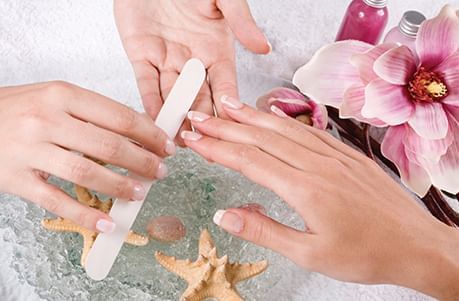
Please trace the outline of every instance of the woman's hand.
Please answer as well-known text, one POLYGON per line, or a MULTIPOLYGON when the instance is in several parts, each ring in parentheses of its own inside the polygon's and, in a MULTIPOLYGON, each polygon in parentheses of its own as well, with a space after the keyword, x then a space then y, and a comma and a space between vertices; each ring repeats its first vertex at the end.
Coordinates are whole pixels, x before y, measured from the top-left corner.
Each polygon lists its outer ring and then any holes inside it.
POLYGON ((183 132, 182 136, 189 147, 208 159, 240 172, 252 180, 272 190, 288 203, 304 220, 306 227, 301 230, 291 228, 266 216, 256 209, 231 209, 217 212, 213 221, 232 234, 278 252, 305 268, 322 273, 340 280, 364 283, 390 283, 413 288, 445 300, 459 300, 459 231, 441 224, 417 203, 374 162, 335 139, 325 132, 301 124, 273 108, 277 116, 259 112, 242 104, 237 99, 224 97, 222 101, 227 113, 235 122, 214 118, 195 112, 189 114, 193 126, 201 133, 183 132))
POLYGON ((83 205, 74 200, 61 190, 47 183, 47 175, 50 174, 99 192, 115 197, 142 200, 146 192, 140 183, 130 178, 118 174, 71 151, 75 151, 110 164, 125 168, 147 178, 162 178, 166 176, 167 168, 162 162, 162 157, 173 154, 175 150, 175 144, 168 139, 166 134, 157 127, 149 116, 140 114, 125 106, 93 92, 62 82, 47 83, 13 87, 0 88, 0 138, 2 142, 0 149, 0 191, 21 196, 62 217, 67 218, 84 227, 102 232, 112 232, 115 226, 108 215, 83 205))
MULTIPOLYGON (((151 116, 155 118, 186 61, 193 57, 201 59, 207 68, 209 83, 204 85, 193 109, 209 114, 213 112, 212 99, 220 99, 224 94, 238 97, 235 62, 234 35, 243 45, 254 53, 265 54, 270 53, 270 46, 264 35, 256 25, 252 17, 246 0, 184 0, 180 1, 160 0, 115 0, 114 4, 116 21, 121 38, 136 75, 138 85, 145 109, 151 116)), ((218 113, 224 114, 220 102, 215 102, 218 113)))

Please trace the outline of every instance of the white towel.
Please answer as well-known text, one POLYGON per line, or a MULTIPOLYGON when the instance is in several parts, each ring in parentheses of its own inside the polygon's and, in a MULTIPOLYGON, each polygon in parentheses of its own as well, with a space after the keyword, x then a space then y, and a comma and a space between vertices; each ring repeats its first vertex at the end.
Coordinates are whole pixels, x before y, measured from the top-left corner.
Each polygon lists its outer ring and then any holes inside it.
MULTIPOLYGON (((76 0, 42 0, 38 1, 22 0, 1 0, 0 5, 0 86, 11 85, 59 79, 69 81, 104 94, 140 110, 141 106, 132 71, 122 47, 114 24, 111 0, 86 1, 76 0)), ((264 75, 273 81, 277 78, 290 79, 294 71, 309 59, 317 49, 333 40, 348 2, 343 0, 250 0, 253 14, 273 45, 275 51, 269 56, 255 56, 238 47, 238 69, 243 75, 242 95, 251 99, 273 84, 265 82, 259 75, 264 75), (251 77, 256 86, 247 84, 251 77)), ((406 289, 389 286, 366 286, 339 282, 317 274, 304 274, 303 277, 285 277, 277 286, 271 300, 376 300, 431 300, 426 297, 406 289)), ((0 253, 2 265, 0 269, 0 294, 3 300, 40 300, 31 287, 11 276, 14 272, 6 263, 11 252, 2 247, 0 253)), ((437 0, 389 0, 390 16, 390 28, 396 25, 405 10, 418 9, 429 17, 434 16, 445 3, 437 0)), ((0 245, 8 230, 0 230, 0 245)), ((450 0, 451 4, 459 7, 459 0, 450 0)), ((5 201, 6 197, 0 197, 0 205, 5 201)), ((292 274, 299 268, 292 266, 292 274)))

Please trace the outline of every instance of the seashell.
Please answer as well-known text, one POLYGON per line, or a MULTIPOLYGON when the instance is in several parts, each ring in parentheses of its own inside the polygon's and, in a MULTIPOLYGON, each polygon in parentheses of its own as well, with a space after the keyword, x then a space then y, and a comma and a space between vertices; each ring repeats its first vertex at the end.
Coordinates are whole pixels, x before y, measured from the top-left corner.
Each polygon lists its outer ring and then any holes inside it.
POLYGON ((185 237, 186 233, 186 229, 184 225, 180 219, 176 217, 172 216, 161 216, 152 219, 147 226, 146 230, 151 238, 157 240, 164 242, 175 242, 180 240, 185 237))

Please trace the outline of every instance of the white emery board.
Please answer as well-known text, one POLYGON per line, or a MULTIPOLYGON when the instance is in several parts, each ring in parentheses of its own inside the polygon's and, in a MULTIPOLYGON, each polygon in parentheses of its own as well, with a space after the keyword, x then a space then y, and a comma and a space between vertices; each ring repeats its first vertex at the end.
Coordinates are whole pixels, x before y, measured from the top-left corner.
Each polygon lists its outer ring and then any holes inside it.
MULTIPOLYGON (((115 232, 107 234, 103 233, 98 235, 86 259, 85 268, 88 276, 95 280, 103 280, 108 275, 143 204, 144 200, 140 201, 133 201, 122 199, 116 199, 109 214, 116 225, 115 232)), ((200 90, 206 77, 206 71, 201 61, 197 59, 191 59, 185 65, 162 108, 156 120, 156 125, 167 133, 171 140, 175 138, 185 118, 200 90)), ((154 182, 139 176, 131 173, 130 177, 138 180, 144 185, 145 191, 149 192, 154 182)))

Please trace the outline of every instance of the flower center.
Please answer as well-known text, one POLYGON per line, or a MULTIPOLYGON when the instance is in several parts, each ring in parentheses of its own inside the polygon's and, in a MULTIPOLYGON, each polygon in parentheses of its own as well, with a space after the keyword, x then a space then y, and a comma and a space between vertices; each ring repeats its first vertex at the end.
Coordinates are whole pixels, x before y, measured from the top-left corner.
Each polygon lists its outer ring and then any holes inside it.
POLYGON ((295 119, 300 122, 310 126, 313 126, 312 114, 303 113, 303 114, 296 116, 295 119))
POLYGON ((409 81, 408 89, 413 100, 419 102, 426 102, 430 103, 440 101, 448 95, 448 89, 446 85, 441 77, 438 73, 428 71, 422 66, 415 74, 410 82, 409 81))

